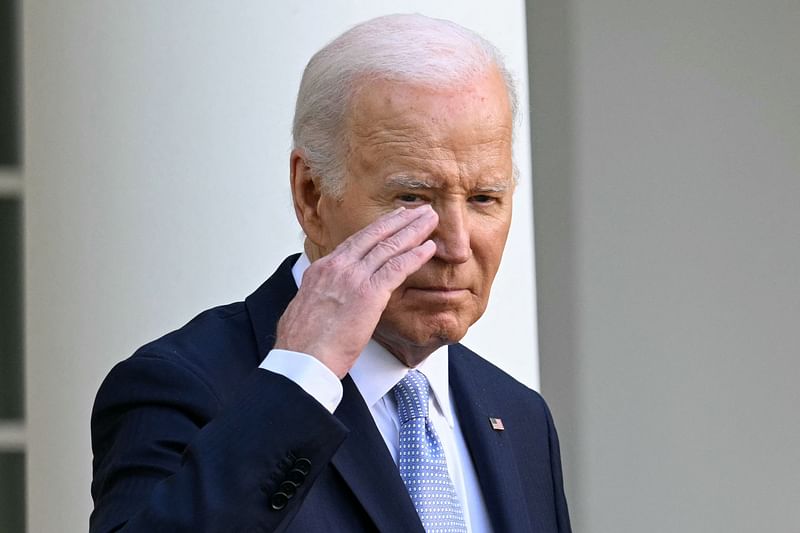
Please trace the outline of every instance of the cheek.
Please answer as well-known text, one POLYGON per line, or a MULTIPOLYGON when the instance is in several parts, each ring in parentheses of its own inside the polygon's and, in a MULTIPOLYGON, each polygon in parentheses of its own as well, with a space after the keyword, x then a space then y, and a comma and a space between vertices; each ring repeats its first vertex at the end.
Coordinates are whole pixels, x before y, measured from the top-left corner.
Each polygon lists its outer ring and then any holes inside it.
POLYGON ((340 243, 351 235, 364 228, 382 216, 392 211, 395 206, 386 206, 375 200, 362 190, 354 190, 349 193, 345 192, 345 198, 341 201, 329 201, 325 208, 321 210, 330 235, 338 237, 340 243))
POLYGON ((483 280, 490 283, 493 279, 501 260, 508 234, 509 228, 508 224, 504 223, 496 224, 485 224, 473 234, 472 243, 474 257, 479 266, 483 280))
POLYGON ((329 252, 354 233, 366 225, 369 221, 363 222, 359 216, 359 211, 351 207, 345 202, 341 202, 329 201, 329 205, 321 206, 320 213, 325 239, 325 246, 329 252))

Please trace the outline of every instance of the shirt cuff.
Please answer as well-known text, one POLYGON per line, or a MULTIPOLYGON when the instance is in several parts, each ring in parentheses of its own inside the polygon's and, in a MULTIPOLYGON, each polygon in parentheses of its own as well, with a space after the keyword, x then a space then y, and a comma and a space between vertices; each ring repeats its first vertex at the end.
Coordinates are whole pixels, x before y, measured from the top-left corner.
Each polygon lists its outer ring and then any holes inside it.
POLYGON ((329 412, 333 413, 340 403, 343 396, 343 388, 339 379, 330 369, 317 359, 309 355, 303 353, 280 349, 272 349, 262 362, 260 368, 282 375, 294 382, 326 408, 329 412))

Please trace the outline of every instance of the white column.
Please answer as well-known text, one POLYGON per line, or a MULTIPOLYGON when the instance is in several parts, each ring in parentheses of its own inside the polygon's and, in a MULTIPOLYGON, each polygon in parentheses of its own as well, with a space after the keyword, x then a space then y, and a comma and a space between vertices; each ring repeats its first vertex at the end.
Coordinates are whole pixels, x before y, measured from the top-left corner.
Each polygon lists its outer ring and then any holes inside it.
MULTIPOLYGON (((30 531, 79 531, 86 528, 91 505, 89 493, 91 466, 89 419, 94 393, 110 367, 143 343, 182 324, 206 307, 243 298, 259 284, 285 255, 300 249, 299 230, 293 218, 287 185, 291 113, 302 67, 315 50, 355 22, 389 12, 412 11, 453 19, 486 35, 503 49, 519 80, 521 102, 527 102, 527 75, 523 2, 419 2, 273 2, 161 1, 41 0, 24 2, 24 43, 25 111, 27 395, 29 446, 28 512, 30 531)), ((519 126, 517 152, 522 173, 511 239, 488 316, 470 335, 471 344, 530 385, 538 385, 533 277, 532 225, 527 116, 519 126)))

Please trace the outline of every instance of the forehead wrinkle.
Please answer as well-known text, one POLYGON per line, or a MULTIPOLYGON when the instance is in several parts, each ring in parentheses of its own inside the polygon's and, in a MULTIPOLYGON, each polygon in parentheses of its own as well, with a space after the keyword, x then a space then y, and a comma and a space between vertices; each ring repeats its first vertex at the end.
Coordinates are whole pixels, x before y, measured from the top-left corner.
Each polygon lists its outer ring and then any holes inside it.
POLYGON ((447 146, 446 140, 442 140, 418 127, 409 126, 404 128, 382 128, 378 127, 365 134, 354 132, 352 138, 359 146, 361 150, 373 150, 382 157, 408 157, 418 159, 447 160, 455 159, 455 155, 451 148, 447 146))
MULTIPOLYGON (((409 128, 409 134, 402 137, 395 135, 391 132, 384 130, 375 135, 363 138, 358 144, 360 154, 376 156, 384 162, 389 159, 409 160, 409 163, 419 163, 423 168, 433 163, 455 163, 459 165, 472 163, 485 164, 491 165, 493 160, 504 157, 505 145, 509 143, 504 139, 487 139, 477 141, 466 147, 455 148, 445 139, 441 141, 416 129, 409 128), (481 153, 479 157, 473 157, 476 152, 481 153)), ((511 157, 510 145, 507 156, 511 157)))
MULTIPOLYGON (((399 145, 406 143, 413 144, 415 149, 424 150, 442 150, 451 151, 450 145, 453 132, 452 125, 438 117, 425 117, 412 108, 395 109, 389 114, 385 108, 381 116, 367 120, 355 113, 350 117, 347 129, 351 142, 358 141, 364 147, 375 147, 399 145)), ((458 130, 460 134, 468 133, 473 137, 472 145, 463 151, 499 144, 508 144, 511 150, 511 123, 496 124, 490 116, 480 123, 467 125, 466 129, 462 127, 458 130)), ((365 110, 360 110, 359 115, 363 115, 365 110)))
POLYGON ((511 141, 511 124, 496 124, 490 117, 478 124, 468 124, 466 130, 462 128, 455 130, 446 120, 442 123, 440 117, 421 117, 413 108, 382 109, 382 115, 365 121, 365 108, 351 114, 347 130, 351 154, 357 146, 359 151, 374 149, 379 158, 392 157, 407 157, 422 161, 453 161, 457 162, 477 151, 492 151, 496 150, 513 152, 511 141), (470 145, 454 149, 454 142, 451 136, 456 133, 460 135, 466 135, 472 138, 470 145))
POLYGON ((505 127, 486 130, 481 130, 474 140, 467 146, 454 150, 449 135, 450 131, 437 132, 422 128, 416 125, 399 128, 395 127, 388 128, 375 124, 371 131, 362 131, 366 128, 354 129, 350 130, 351 140, 358 140, 363 147, 398 147, 398 154, 424 152, 429 151, 433 153, 444 152, 452 154, 455 159, 458 154, 465 153, 498 145, 508 145, 510 151, 512 146, 509 138, 506 134, 510 129, 505 127), (409 149, 403 149, 403 145, 410 145, 409 149))
MULTIPOLYGON (((428 107, 430 94, 425 91, 420 95, 416 93, 360 94, 359 105, 352 107, 345 133, 349 139, 348 166, 357 176, 378 178, 387 187, 421 188, 492 192, 513 187, 513 152, 510 121, 498 120, 500 116, 492 110, 474 112, 463 107, 467 104, 454 107, 447 101, 438 101, 432 108, 428 107), (413 181, 399 179, 387 182, 386 178, 394 174, 412 177, 413 181)), ((437 99, 443 94, 439 92, 431 96, 437 99)))
POLYGON ((411 189, 443 189, 455 186, 468 191, 489 192, 503 192, 511 188, 514 181, 513 168, 506 169, 505 155, 495 150, 486 149, 486 145, 494 146, 504 141, 490 141, 454 151, 450 146, 438 147, 428 147, 410 150, 389 150, 380 157, 369 156, 364 152, 359 153, 362 164, 383 167, 387 172, 383 181, 387 187, 411 189), (480 152, 482 156, 472 157, 476 152, 480 152))
POLYGON ((353 132, 351 139, 351 145, 350 154, 363 164, 373 165, 386 165, 392 162, 400 166, 406 165, 411 166, 421 171, 435 173, 443 171, 441 164, 448 165, 458 160, 458 156, 446 142, 442 142, 416 127, 410 127, 400 130, 395 128, 375 130, 366 136, 353 132))

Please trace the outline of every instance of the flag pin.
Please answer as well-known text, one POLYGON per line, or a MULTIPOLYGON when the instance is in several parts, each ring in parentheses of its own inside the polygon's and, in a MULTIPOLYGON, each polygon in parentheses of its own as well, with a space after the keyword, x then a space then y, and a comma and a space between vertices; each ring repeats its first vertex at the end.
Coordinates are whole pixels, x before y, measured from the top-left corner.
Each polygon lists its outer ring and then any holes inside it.
POLYGON ((503 422, 501 418, 491 417, 489 417, 489 420, 493 429, 497 431, 501 431, 505 430, 503 422))

